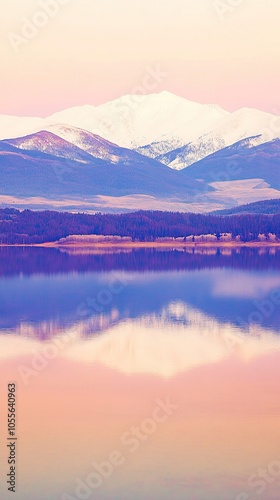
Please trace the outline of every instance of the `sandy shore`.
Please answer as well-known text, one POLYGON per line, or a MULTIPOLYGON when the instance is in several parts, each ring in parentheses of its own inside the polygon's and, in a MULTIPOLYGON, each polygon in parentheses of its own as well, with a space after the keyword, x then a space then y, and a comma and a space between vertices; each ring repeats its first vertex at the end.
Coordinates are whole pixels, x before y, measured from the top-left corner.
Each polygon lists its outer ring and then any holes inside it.
POLYGON ((137 242, 115 243, 77 243, 61 244, 57 242, 50 242, 38 244, 32 244, 0 245, 2 247, 22 247, 59 248, 63 249, 68 248, 94 248, 98 249, 119 248, 161 248, 196 248, 200 247, 207 248, 231 248, 250 247, 255 248, 280 247, 280 242, 236 242, 231 242, 137 242))

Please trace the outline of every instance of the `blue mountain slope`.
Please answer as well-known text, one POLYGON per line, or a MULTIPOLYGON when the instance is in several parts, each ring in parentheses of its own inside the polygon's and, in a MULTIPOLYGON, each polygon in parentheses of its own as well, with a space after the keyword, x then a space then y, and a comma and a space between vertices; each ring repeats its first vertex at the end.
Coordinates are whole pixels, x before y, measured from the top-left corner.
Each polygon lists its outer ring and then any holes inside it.
POLYGON ((1 194, 13 196, 42 196, 46 198, 63 198, 74 197, 80 199, 97 195, 118 196, 139 194, 172 199, 189 200, 198 192, 203 190, 202 184, 193 179, 184 178, 180 172, 176 172, 156 161, 133 152, 134 159, 123 163, 120 161, 116 164, 96 158, 90 157, 89 163, 82 163, 71 159, 61 158, 38 151, 29 151, 16 148, 0 140, 0 184, 1 194))
POLYGON ((207 183, 222 181, 241 180, 257 178, 262 179, 272 187, 276 189, 280 189, 280 139, 276 140, 253 147, 249 148, 243 141, 213 154, 182 170, 181 173, 188 179, 200 179, 207 183))

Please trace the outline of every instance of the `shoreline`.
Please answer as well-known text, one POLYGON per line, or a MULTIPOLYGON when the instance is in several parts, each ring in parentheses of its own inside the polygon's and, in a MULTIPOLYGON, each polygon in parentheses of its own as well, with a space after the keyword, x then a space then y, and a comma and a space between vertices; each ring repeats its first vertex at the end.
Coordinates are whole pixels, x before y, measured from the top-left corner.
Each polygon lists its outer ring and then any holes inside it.
POLYGON ((72 248, 113 248, 190 248, 196 248, 200 247, 209 248, 234 248, 249 247, 253 248, 280 247, 280 242, 258 242, 254 241, 250 242, 237 242, 231 241, 233 242, 142 242, 108 243, 78 243, 60 244, 57 242, 48 242, 37 244, 0 244, 0 247, 24 247, 47 248, 55 248, 59 249, 72 248))

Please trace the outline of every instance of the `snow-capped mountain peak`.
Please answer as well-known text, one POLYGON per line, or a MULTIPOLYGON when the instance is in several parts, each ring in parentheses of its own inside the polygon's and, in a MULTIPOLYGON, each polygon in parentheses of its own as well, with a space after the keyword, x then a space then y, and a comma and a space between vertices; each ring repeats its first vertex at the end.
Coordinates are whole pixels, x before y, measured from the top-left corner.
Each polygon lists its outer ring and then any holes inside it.
POLYGON ((121 159, 125 162, 126 157, 135 155, 135 151, 125 151, 117 145, 99 136, 83 129, 65 124, 56 124, 48 126, 48 131, 52 132, 63 139, 71 143, 91 156, 109 161, 112 163, 118 163, 121 159))
POLYGON ((51 132, 92 155, 114 161, 116 147, 135 149, 142 154, 158 160, 175 169, 181 169, 219 150, 245 139, 258 136, 254 143, 260 144, 280 137, 280 126, 276 122, 279 118, 274 115, 250 108, 243 108, 233 113, 226 111, 216 104, 200 104, 175 95, 166 90, 157 94, 141 95, 127 95, 98 106, 87 105, 73 107, 54 114, 44 119, 0 116, 0 139, 15 138, 32 134, 44 130, 51 132))

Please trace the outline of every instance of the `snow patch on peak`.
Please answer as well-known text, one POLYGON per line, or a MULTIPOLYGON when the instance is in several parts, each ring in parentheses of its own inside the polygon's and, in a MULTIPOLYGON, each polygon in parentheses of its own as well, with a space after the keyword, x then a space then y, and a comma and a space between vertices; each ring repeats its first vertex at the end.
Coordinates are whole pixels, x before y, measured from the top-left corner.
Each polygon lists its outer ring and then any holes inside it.
POLYGON ((5 140, 5 142, 20 149, 28 151, 36 151, 57 157, 75 160, 82 163, 86 163, 90 161, 90 156, 75 145, 51 132, 50 131, 42 130, 42 131, 23 137, 5 140))

